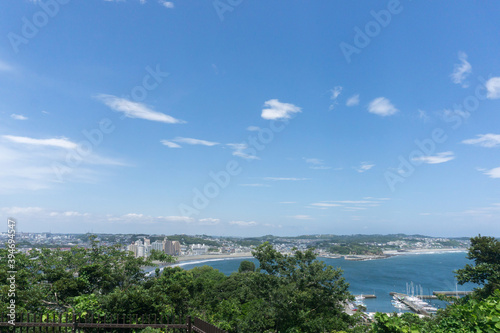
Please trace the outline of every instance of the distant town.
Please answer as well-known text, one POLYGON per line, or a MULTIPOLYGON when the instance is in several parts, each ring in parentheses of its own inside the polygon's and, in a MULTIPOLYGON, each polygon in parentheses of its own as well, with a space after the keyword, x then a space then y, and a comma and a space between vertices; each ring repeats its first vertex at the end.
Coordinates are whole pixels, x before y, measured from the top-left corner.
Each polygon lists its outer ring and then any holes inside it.
MULTIPOLYGON (((406 235, 402 234, 382 235, 306 235, 294 237, 282 237, 269 235, 260 237, 241 238, 237 237, 221 237, 202 235, 169 235, 127 234, 96 234, 95 240, 102 245, 119 245, 123 251, 131 252, 135 257, 149 257, 154 250, 185 260, 197 256, 210 256, 250 254, 253 248, 265 242, 271 243, 275 249, 283 253, 291 253, 296 249, 300 250, 313 249, 317 256, 334 258, 343 256, 346 260, 356 260, 377 259, 406 252, 425 251, 464 250, 470 246, 469 237, 455 238, 432 237, 421 235, 406 235)), ((73 247, 91 247, 90 233, 84 234, 35 233, 19 232, 16 236, 16 246, 19 251, 25 252, 38 248, 57 248, 69 250, 73 247)), ((8 233, 0 233, 1 247, 5 246, 8 237, 8 233)))

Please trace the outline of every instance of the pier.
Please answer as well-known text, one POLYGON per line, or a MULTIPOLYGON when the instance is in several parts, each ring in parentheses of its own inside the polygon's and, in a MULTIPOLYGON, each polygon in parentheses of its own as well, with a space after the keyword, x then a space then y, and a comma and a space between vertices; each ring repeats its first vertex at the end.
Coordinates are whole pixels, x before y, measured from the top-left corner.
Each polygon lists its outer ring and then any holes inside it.
POLYGON ((408 295, 397 293, 389 293, 394 296, 401 302, 407 306, 412 311, 418 314, 425 315, 423 316, 428 316, 430 315, 428 311, 426 310, 421 306, 413 302, 408 299, 408 295))
POLYGON ((372 299, 376 298, 376 295, 372 294, 363 294, 359 295, 354 295, 355 297, 359 297, 361 296, 366 299, 372 299))

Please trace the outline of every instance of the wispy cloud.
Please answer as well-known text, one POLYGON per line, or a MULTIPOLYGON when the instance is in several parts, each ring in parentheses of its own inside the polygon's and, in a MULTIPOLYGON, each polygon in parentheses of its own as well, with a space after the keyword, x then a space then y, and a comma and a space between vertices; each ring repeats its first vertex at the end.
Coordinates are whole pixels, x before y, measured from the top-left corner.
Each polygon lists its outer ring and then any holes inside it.
POLYGON ((337 100, 341 93, 343 88, 341 86, 337 86, 330 90, 330 100, 332 101, 329 107, 329 110, 333 110, 338 103, 337 100))
POLYGON ((488 170, 486 170, 485 169, 484 174, 487 175, 491 178, 500 178, 500 167, 499 167, 488 170))
POLYGON ((358 105, 360 101, 359 97, 360 95, 358 94, 356 94, 352 96, 346 101, 346 106, 350 107, 358 105))
POLYGON ((248 126, 247 129, 249 131, 259 131, 260 129, 260 127, 254 126, 248 126))
POLYGON ((214 142, 203 140, 191 138, 181 137, 177 137, 171 141, 187 144, 194 145, 213 146, 220 144, 218 142, 214 142))
POLYGON ((304 159, 309 166, 310 169, 314 169, 321 170, 331 169, 331 167, 325 165, 324 161, 320 159, 314 158, 304 158, 304 159))
POLYGON ((321 202, 317 203, 313 203, 309 205, 311 206, 318 207, 327 207, 325 208, 334 207, 338 207, 342 206, 341 204, 325 202, 321 202))
POLYGON ((255 155, 251 154, 245 151, 248 149, 248 145, 244 143, 231 143, 226 145, 231 148, 233 150, 232 155, 235 156, 248 160, 255 160, 260 158, 255 155))
POLYGON ((181 146, 176 143, 166 140, 161 140, 160 142, 164 145, 170 148, 181 148, 181 146))
POLYGON ((452 78, 453 83, 462 85, 462 87, 467 88, 468 84, 464 82, 467 76, 472 73, 472 68, 470 64, 467 60, 467 54, 463 52, 459 52, 458 54, 458 58, 460 62, 459 64, 455 64, 454 66, 454 70, 451 75, 451 80, 452 78))
POLYGON ((229 224, 234 225, 245 227, 255 226, 258 224, 254 221, 230 221, 229 224))
POLYGON ((369 170, 375 166, 375 164, 371 164, 370 162, 363 162, 359 165, 361 166, 356 167, 356 170, 360 173, 361 173, 365 172, 369 170))
POLYGON ((28 118, 23 115, 17 114, 11 114, 10 117, 16 120, 27 120, 28 118))
POLYGON ((150 108, 144 104, 136 102, 131 101, 127 99, 105 94, 100 94, 94 97, 102 102, 113 110, 115 111, 122 112, 126 117, 131 118, 136 118, 165 123, 174 124, 185 123, 185 121, 181 120, 175 118, 160 112, 155 111, 150 108))
POLYGON ((289 119, 295 113, 301 112, 301 108, 289 103, 283 103, 276 99, 273 99, 266 101, 264 105, 266 108, 262 110, 261 117, 268 120, 289 119))
POLYGON ((77 144, 72 142, 66 138, 61 138, 39 139, 8 135, 3 135, 2 137, 12 142, 29 145, 45 146, 49 146, 62 148, 67 149, 73 149, 77 148, 77 144))
POLYGON ((0 185, 0 192, 9 193, 44 189, 57 186, 62 181, 92 183, 98 182, 101 177, 101 166, 121 166, 126 165, 118 160, 101 156, 94 151, 86 149, 85 156, 79 153, 77 144, 65 138, 40 139, 16 136, 3 135, 0 141, 0 185))
POLYGON ((332 208, 340 208, 344 210, 349 211, 366 210, 373 207, 377 207, 388 200, 388 198, 375 198, 367 197, 368 200, 330 200, 322 201, 314 203, 308 205, 307 208, 323 209, 324 210, 332 208))
POLYGON ((379 97, 371 101, 368 106, 368 111, 371 113, 381 116, 389 116, 393 115, 399 111, 387 98, 383 97, 379 97))
POLYGON ((199 224, 202 225, 216 225, 220 223, 220 219, 214 218, 202 218, 204 219, 199 219, 199 224))
POLYGON ((494 77, 490 79, 486 82, 485 86, 487 90, 487 98, 492 99, 499 99, 500 97, 500 77, 494 77))
POLYGON ((447 162, 453 160, 455 157, 453 152, 449 151, 445 152, 442 152, 435 155, 424 156, 418 157, 413 158, 413 161, 421 162, 429 164, 438 164, 447 162))
POLYGON ((490 148, 495 147, 500 145, 500 134, 480 134, 482 135, 477 135, 477 138, 469 139, 463 141, 461 142, 465 144, 478 145, 484 147, 490 148))
POLYGON ((170 9, 173 9, 175 6, 173 2, 164 0, 158 0, 159 3, 163 6, 170 9))
POLYGON ((288 216, 291 218, 301 220, 312 220, 313 218, 311 216, 307 215, 296 215, 292 216, 288 216))
POLYGON ((298 178, 288 177, 290 178, 284 177, 265 177, 264 180, 277 181, 301 181, 310 180, 310 178, 298 178))

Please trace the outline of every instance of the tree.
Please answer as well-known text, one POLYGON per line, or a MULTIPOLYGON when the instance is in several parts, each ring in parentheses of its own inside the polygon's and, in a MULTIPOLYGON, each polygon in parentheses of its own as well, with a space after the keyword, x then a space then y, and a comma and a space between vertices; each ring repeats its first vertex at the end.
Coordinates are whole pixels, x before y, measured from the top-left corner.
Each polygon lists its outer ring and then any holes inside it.
POLYGON ((353 298, 348 289, 348 284, 342 276, 342 270, 328 266, 324 262, 316 260, 316 256, 311 249, 303 252, 297 250, 291 255, 283 255, 274 249, 267 241, 252 252, 255 258, 259 260, 260 272, 266 274, 259 274, 261 289, 267 292, 267 300, 274 312, 274 330, 281 332, 293 331, 308 332, 318 332, 329 331, 347 328, 354 321, 343 311, 345 301, 353 298))
POLYGON ((174 263, 176 260, 176 258, 161 251, 152 249, 154 250, 151 250, 150 259, 150 260, 163 262, 164 263, 174 263))
POLYGON ((255 270, 255 265, 253 262, 246 260, 245 260, 240 263, 238 270, 239 273, 246 272, 254 272, 255 270))
POLYGON ((480 298, 485 298, 493 294, 493 291, 500 288, 500 242, 494 238, 479 235, 476 237, 471 238, 471 246, 470 246, 467 258, 474 261, 474 265, 467 264, 464 268, 455 271, 458 282, 460 285, 470 282, 482 285, 484 287, 476 289, 476 295, 480 298))

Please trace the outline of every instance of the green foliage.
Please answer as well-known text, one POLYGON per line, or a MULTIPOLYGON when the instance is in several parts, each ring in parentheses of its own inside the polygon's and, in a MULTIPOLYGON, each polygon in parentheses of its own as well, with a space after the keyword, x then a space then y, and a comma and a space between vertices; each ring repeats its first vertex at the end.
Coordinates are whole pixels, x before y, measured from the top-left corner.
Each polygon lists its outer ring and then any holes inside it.
POLYGON ((167 236, 167 239, 171 241, 178 241, 182 244, 186 245, 197 244, 204 244, 208 246, 215 247, 221 246, 220 245, 217 241, 208 239, 207 238, 203 238, 185 235, 170 235, 172 236, 167 236))
MULTIPOLYGON (((145 275, 141 267, 151 263, 141 258, 135 258, 120 250, 118 246, 100 246, 94 235, 91 239, 91 248, 73 248, 69 251, 63 251, 59 249, 45 249, 33 250, 28 254, 16 253, 16 304, 22 309, 34 312, 46 311, 46 309, 59 310, 72 309, 82 299, 77 296, 93 294, 104 295, 116 289, 123 290, 142 281, 145 275)), ((8 269, 6 260, 1 260, 0 265, 0 289, 7 291, 7 273, 8 269)), ((7 293, 0 294, 0 306, 8 301, 7 293)), ((0 257, 7 257, 7 250, 0 249, 0 257)))
POLYGON ((246 272, 254 272, 255 270, 255 265, 254 263, 250 261, 245 260, 240 263, 238 270, 239 273, 246 272))
POLYGON ((476 290, 476 296, 480 298, 486 297, 492 294, 494 290, 500 288, 500 241, 499 241, 492 237, 478 236, 471 239, 471 245, 468 254, 468 259, 474 260, 474 266, 468 264, 462 269, 455 271, 459 285, 469 282, 475 283, 483 286, 483 288, 476 290))
POLYGON ((372 325, 372 332, 377 333, 435 332, 436 333, 473 332, 480 332, 491 333, 500 332, 500 291, 496 290, 492 295, 483 300, 470 299, 462 303, 457 303, 450 305, 444 310, 440 310, 434 318, 421 319, 416 315, 410 313, 406 313, 399 317, 395 314, 392 317, 378 312, 375 316, 375 321, 372 325))
POLYGON ((331 253, 345 255, 353 254, 358 255, 382 255, 383 253, 382 249, 378 247, 369 245, 361 244, 343 244, 339 245, 333 245, 328 248, 328 251, 331 253))
POLYGON ((176 260, 176 258, 163 252, 164 251, 154 250, 155 249, 151 250, 151 251, 149 259, 153 261, 159 261, 165 263, 174 263, 176 260))

